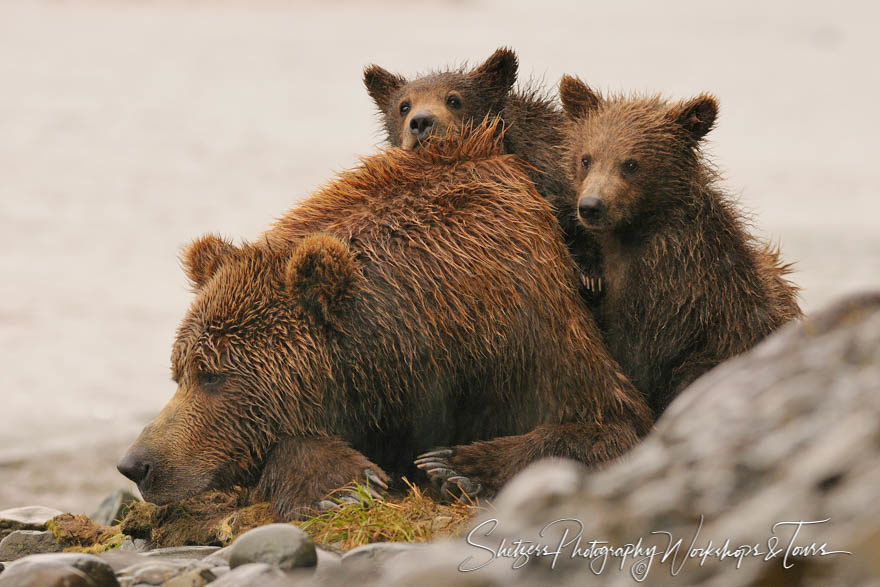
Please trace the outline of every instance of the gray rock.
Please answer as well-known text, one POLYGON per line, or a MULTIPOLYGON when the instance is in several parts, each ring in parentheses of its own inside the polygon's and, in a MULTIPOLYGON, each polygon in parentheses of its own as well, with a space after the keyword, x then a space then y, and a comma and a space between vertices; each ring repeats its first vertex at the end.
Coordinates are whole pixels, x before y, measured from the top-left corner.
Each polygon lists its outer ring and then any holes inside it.
POLYGON ((123 518, 128 511, 132 503, 142 500, 127 489, 120 489, 105 498, 99 506, 97 511, 90 516, 91 520, 99 524, 106 525, 114 525, 123 518))
POLYGON ((210 570, 218 577, 230 571, 230 567, 227 565, 219 565, 210 567, 210 570))
POLYGON ((96 555, 111 567, 115 573, 119 573, 126 569, 136 566, 155 562, 142 554, 122 551, 118 549, 103 552, 96 555))
POLYGON ((55 509, 38 506, 27 506, 0 511, 0 540, 15 530, 45 530, 47 521, 64 512, 55 509))
POLYGON ((149 544, 146 540, 138 538, 133 539, 127 536, 120 545, 118 549, 119 551, 126 552, 142 553, 149 550, 149 544))
POLYGON ((232 569, 250 563, 266 563, 287 571, 301 567, 313 567, 318 563, 314 544, 308 535, 300 529, 290 524, 269 524, 248 531, 237 538, 231 546, 229 564, 232 569))
POLYGON ((119 572, 120 579, 124 578, 134 584, 161 585, 167 581, 176 577, 186 571, 186 563, 178 564, 167 561, 148 561, 126 568, 119 572))
MULTIPOLYGON (((800 323, 787 326, 748 353, 722 364, 691 385, 670 407, 644 442, 619 462, 601 471, 580 473, 578 482, 550 494, 541 492, 540 480, 551 473, 543 463, 523 472, 502 490, 493 509, 475 521, 466 541, 431 546, 414 560, 401 557, 386 562, 383 576, 368 584, 431 586, 467 582, 484 585, 632 585, 634 573, 644 578, 645 585, 875 585, 880 572, 880 500, 876 499, 880 481, 880 293, 851 298, 800 323), (603 556, 599 543, 590 556, 591 539, 622 547, 640 542, 643 549, 657 547, 656 555, 603 556), (690 547, 706 549, 710 539, 715 550, 729 540, 727 549, 742 556, 686 558, 690 547), (558 558, 513 552, 516 543, 546 545, 551 552, 567 541, 558 558), (782 560, 790 542, 807 549, 782 560), (493 555, 503 539, 509 556, 493 555), (777 522, 820 522, 800 527, 777 522), (683 543, 673 561, 673 547, 680 538, 683 543), (818 550, 852 552, 818 555, 818 550), (762 556, 747 556, 756 546, 762 556)), ((557 463, 560 480, 570 474, 571 467, 557 463)))
POLYGON ((164 585, 172 581, 177 581, 174 585, 188 585, 188 581, 194 581, 197 585, 201 581, 208 582, 208 576, 211 581, 229 568, 221 561, 207 561, 196 558, 151 557, 146 554, 124 553, 118 553, 114 556, 109 553, 105 553, 108 563, 112 564, 117 571, 118 579, 123 586, 138 585, 164 585))
POLYGON ((180 547, 168 547, 151 550, 144 552, 144 556, 161 559, 202 559, 220 550, 220 548, 215 546, 184 546, 180 547))
POLYGON ((226 546, 210 554, 203 559, 206 562, 229 565, 229 563, 231 552, 231 546, 226 546))
POLYGON ((401 557, 410 557, 424 552, 426 545, 395 542, 385 542, 365 545, 350 550, 341 557, 341 565, 350 573, 372 573, 389 561, 401 557))
POLYGON ((259 585, 261 587, 275 587, 285 585, 289 585, 288 576, 276 567, 265 563, 251 563, 241 565, 220 576, 218 579, 211 583, 211 587, 247 587, 259 585))
POLYGON ((582 488, 585 469, 583 465, 574 461, 563 459, 554 459, 548 458, 533 465, 516 478, 516 483, 510 483, 505 491, 501 493, 495 501, 495 506, 504 508, 509 511, 517 511, 521 508, 533 505, 536 501, 549 502, 561 499, 574 494, 582 488))
POLYGON ((73 567, 50 567, 36 570, 24 576, 17 577, 12 580, 6 581, 0 576, 0 586, 19 587, 94 587, 95 583, 86 575, 81 571, 73 567))
POLYGON ((427 552, 428 545, 393 542, 368 544, 351 550, 341 556, 340 565, 322 569, 319 565, 319 574, 326 584, 336 584, 349 583, 355 581, 376 580, 383 577, 388 568, 400 564, 406 565, 406 561, 421 560, 423 553, 427 552))
POLYGON ((322 548, 316 548, 317 560, 317 567, 310 578, 313 584, 322 585, 336 585, 345 582, 345 574, 342 569, 340 555, 322 548))
POLYGON ((22 585, 31 580, 31 576, 60 576, 59 572, 48 573, 51 570, 74 568, 82 573, 90 580, 93 587, 118 587, 118 582, 111 567, 97 556, 77 553, 55 553, 53 554, 39 554, 27 556, 8 565, 0 577, 0 586, 4 587, 22 585))
POLYGON ((201 587, 215 580, 217 576, 211 569, 201 568, 197 568, 188 571, 169 580, 164 583, 162 587, 201 587))
POLYGON ((59 552, 61 548, 53 534, 48 531, 24 530, 15 530, 5 537, 0 543, 0 560, 11 561, 34 554, 59 552))
POLYGON ((341 557, 340 555, 325 549, 316 547, 317 563, 319 567, 324 567, 339 566, 341 563, 341 557))

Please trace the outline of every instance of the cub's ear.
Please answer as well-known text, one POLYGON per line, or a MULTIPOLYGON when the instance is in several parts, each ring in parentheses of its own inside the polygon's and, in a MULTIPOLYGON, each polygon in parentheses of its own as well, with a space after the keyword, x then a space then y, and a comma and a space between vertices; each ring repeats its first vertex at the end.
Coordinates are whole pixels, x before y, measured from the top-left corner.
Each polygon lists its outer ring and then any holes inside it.
POLYGON ((601 102, 599 96, 582 81, 576 77, 564 75, 561 80, 559 88, 559 92, 564 111, 571 119, 575 120, 584 118, 588 116, 590 112, 596 110, 601 102))
POLYGON ((712 129, 718 112, 718 103, 716 98, 707 94, 703 94, 686 102, 681 103, 670 110, 670 117, 679 124, 691 135, 693 139, 698 141, 712 129))
POLYGON ((348 247, 338 239, 327 235, 313 235, 306 238, 299 244, 289 260, 286 270, 286 285, 292 297, 320 323, 333 323, 342 312, 353 290, 358 274, 358 267, 353 255, 348 247))
POLYGON ((518 69, 518 58, 512 49, 502 47, 498 49, 482 64, 473 70, 469 75, 472 79, 476 80, 480 88, 495 96, 499 99, 506 95, 511 89, 516 81, 518 69))
POLYGON ((220 267, 224 259, 237 250, 235 246, 216 235, 206 235, 196 240, 184 249, 181 255, 181 263, 185 273, 195 288, 200 290, 220 267))
POLYGON ((389 105, 391 97, 396 91, 406 83, 406 79, 400 76, 391 73, 379 66, 374 64, 369 66, 364 69, 363 80, 368 92, 380 110, 385 111, 389 105))

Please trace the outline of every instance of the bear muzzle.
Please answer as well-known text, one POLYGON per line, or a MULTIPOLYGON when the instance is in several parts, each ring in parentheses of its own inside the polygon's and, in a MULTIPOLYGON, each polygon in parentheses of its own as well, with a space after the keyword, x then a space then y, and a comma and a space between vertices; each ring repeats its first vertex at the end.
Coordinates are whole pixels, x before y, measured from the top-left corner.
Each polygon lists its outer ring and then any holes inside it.
POLYGON ((117 464, 118 471, 137 485, 142 494, 147 495, 151 486, 155 470, 155 466, 152 458, 143 451, 139 450, 135 447, 133 447, 123 455, 117 464))
POLYGON ((603 217, 605 212, 605 205, 600 198, 588 195, 580 197, 578 201, 578 217, 583 224, 590 226, 594 226, 599 224, 603 217))

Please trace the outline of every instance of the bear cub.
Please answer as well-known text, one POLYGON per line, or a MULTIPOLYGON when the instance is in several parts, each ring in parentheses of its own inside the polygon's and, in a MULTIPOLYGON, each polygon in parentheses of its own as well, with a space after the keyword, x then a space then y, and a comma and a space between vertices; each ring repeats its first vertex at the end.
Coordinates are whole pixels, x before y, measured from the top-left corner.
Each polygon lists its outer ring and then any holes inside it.
POLYGON ((499 118, 503 123, 503 150, 524 160, 530 167, 529 176, 539 193, 549 201, 562 228, 567 246, 581 271, 582 294, 589 301, 594 302, 600 295, 601 261, 596 244, 591 235, 578 223, 572 188, 561 154, 565 117, 554 101, 545 96, 541 88, 514 89, 518 71, 518 58, 512 49, 499 48, 483 63, 469 72, 463 69, 435 72, 410 80, 390 72, 377 65, 370 65, 364 71, 364 84, 377 106, 389 143, 408 150, 417 148, 432 136, 444 136, 465 126, 475 125, 487 118, 499 118))
POLYGON ((577 78, 563 76, 559 93, 568 122, 565 141, 568 165, 576 195, 577 215, 582 225, 596 235, 604 261, 603 276, 606 291, 597 313, 609 350, 659 416, 675 396, 696 378, 724 360, 746 350, 790 320, 800 317, 796 287, 786 279, 790 266, 782 264, 777 250, 758 242, 747 232, 746 223, 732 200, 719 188, 717 175, 700 150, 701 141, 714 125, 718 107, 715 98, 705 94, 689 101, 671 104, 656 97, 600 96, 577 78))

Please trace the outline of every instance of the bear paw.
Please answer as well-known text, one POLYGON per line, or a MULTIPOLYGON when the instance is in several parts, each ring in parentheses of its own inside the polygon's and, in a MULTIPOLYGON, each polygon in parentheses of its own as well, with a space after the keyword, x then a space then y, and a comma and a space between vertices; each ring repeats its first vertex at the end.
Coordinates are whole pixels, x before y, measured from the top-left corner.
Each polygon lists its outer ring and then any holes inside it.
MULTIPOLYGON (((326 511, 338 508, 346 504, 353 503, 359 503, 365 506, 369 505, 363 494, 358 488, 351 487, 347 487, 335 492, 331 499, 324 499, 318 502, 317 507, 318 511, 326 511)), ((362 479, 359 483, 361 487, 365 490, 371 499, 376 500, 381 500, 386 498, 389 487, 387 483, 387 476, 382 472, 377 472, 371 469, 363 470, 362 479)))
POLYGON ((423 470, 439 489, 441 496, 445 497, 449 496, 460 501, 472 502, 482 491, 482 484, 456 472, 452 464, 454 450, 450 448, 440 448, 420 455, 414 462, 417 467, 423 470))

